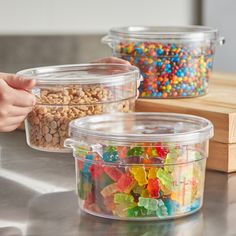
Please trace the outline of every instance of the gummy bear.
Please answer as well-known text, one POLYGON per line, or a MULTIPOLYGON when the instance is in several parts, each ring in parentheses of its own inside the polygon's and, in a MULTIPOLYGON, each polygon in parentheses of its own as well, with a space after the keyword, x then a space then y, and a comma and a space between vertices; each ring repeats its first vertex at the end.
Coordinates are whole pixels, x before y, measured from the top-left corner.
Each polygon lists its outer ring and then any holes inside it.
POLYGON ((77 147, 75 151, 76 155, 80 157, 84 157, 88 152, 88 149, 84 147, 80 146, 78 147, 77 147))
POLYGON ((116 162, 119 158, 118 153, 115 147, 111 146, 107 146, 109 147, 106 147, 102 156, 103 161, 106 162, 116 162))
POLYGON ((170 199, 166 199, 165 198, 164 203, 167 209, 168 215, 175 215, 178 210, 179 206, 179 204, 177 202, 170 199))
POLYGON ((161 168, 159 168, 157 172, 157 177, 164 186, 168 189, 172 189, 172 178, 171 174, 161 168))
POLYGON ((163 194, 161 195, 166 195, 164 196, 169 195, 172 193, 172 190, 167 188, 168 187, 164 187, 166 186, 162 184, 160 180, 159 182, 160 189, 161 191, 159 192, 163 194))
POLYGON ((150 157, 156 157, 157 155, 156 149, 152 147, 148 147, 144 149, 146 150, 145 151, 149 158, 150 157))
POLYGON ((102 189, 101 194, 103 197, 108 197, 114 194, 117 190, 117 188, 116 183, 114 183, 109 185, 108 185, 104 188, 102 189))
POLYGON ((125 217, 127 216, 127 210, 129 209, 124 208, 124 206, 119 204, 115 204, 114 202, 115 206, 114 210, 112 210, 112 212, 114 216, 125 217))
POLYGON ((148 172, 148 177, 149 179, 153 179, 156 178, 157 168, 151 167, 148 172))
POLYGON ((147 197, 145 198, 149 197, 149 193, 147 189, 143 189, 141 193, 142 198, 143 197, 147 197))
POLYGON ((196 200, 192 202, 191 207, 191 211, 194 211, 200 208, 201 204, 201 200, 200 199, 196 199, 196 200))
POLYGON ((78 188, 78 194, 81 199, 85 199, 87 195, 91 192, 92 188, 92 184, 87 182, 80 181, 78 188))
POLYGON ((143 192, 144 187, 139 185, 135 185, 133 189, 131 190, 135 193, 141 195, 142 190, 143 192))
POLYGON ((137 205, 134 201, 134 197, 132 195, 124 193, 117 193, 115 194, 114 195, 114 203, 118 204, 123 206, 124 209, 132 208, 136 206, 137 205))
POLYGON ((130 156, 142 156, 140 155, 144 154, 144 148, 142 147, 135 147, 131 148, 130 150, 128 150, 127 154, 128 158, 130 156))
POLYGON ((104 197, 103 202, 103 203, 105 207, 105 209, 107 213, 111 213, 116 207, 116 205, 113 200, 114 196, 110 196, 108 197, 104 197))
POLYGON ((106 166, 104 167, 104 171, 114 182, 115 180, 115 182, 119 180, 123 173, 123 172, 118 169, 119 168, 106 166))
POLYGON ((87 208, 91 205, 94 204, 95 200, 95 198, 93 192, 90 192, 86 197, 84 204, 84 207, 87 208))
POLYGON ((127 216, 130 217, 142 217, 147 216, 147 209, 146 209, 143 207, 136 206, 136 207, 128 209, 127 212, 127 216))
POLYGON ((103 172, 103 168, 102 166, 97 164, 93 164, 93 165, 88 168, 88 169, 91 174, 93 180, 95 180, 101 177, 101 176, 104 171, 103 172))
POLYGON ((158 207, 156 211, 156 215, 161 218, 164 217, 168 216, 168 213, 167 208, 162 200, 158 200, 158 207))
POLYGON ((148 210, 147 213, 149 215, 155 212, 158 208, 158 201, 157 199, 149 198, 139 197, 138 207, 139 205, 139 207, 143 207, 148 210))
POLYGON ((93 155, 92 154, 88 154, 84 156, 86 157, 85 158, 84 162, 83 169, 84 172, 88 172, 89 170, 89 168, 92 164, 92 162, 88 162, 93 160, 93 155), (85 161, 88 160, 90 161, 85 161))
POLYGON ((127 156, 127 147, 121 146, 117 146, 117 150, 119 158, 122 159, 126 158, 127 156))
POLYGON ((79 182, 82 182, 91 183, 92 179, 91 181, 91 173, 87 172, 89 173, 81 171, 79 173, 79 182))
POLYGON ((159 182, 157 178, 153 179, 148 179, 148 182, 147 189, 149 192, 150 197, 154 198, 158 198, 159 197, 159 193, 160 189, 159 182))
POLYGON ((136 182, 132 176, 126 173, 124 173, 117 182, 117 189, 119 192, 130 193, 131 189, 135 186, 136 182))
POLYGON ((178 156, 178 152, 174 149, 172 149, 166 156, 164 163, 164 170, 168 172, 173 172, 174 168, 174 165, 172 164, 175 164, 177 160, 178 156))
POLYGON ((147 183, 146 172, 144 168, 145 167, 132 167, 131 166, 130 171, 133 175, 136 181, 137 181, 140 186, 146 185, 147 183))
POLYGON ((168 150, 163 147, 159 146, 157 146, 155 147, 157 155, 157 156, 163 159, 165 158, 168 152, 168 150))

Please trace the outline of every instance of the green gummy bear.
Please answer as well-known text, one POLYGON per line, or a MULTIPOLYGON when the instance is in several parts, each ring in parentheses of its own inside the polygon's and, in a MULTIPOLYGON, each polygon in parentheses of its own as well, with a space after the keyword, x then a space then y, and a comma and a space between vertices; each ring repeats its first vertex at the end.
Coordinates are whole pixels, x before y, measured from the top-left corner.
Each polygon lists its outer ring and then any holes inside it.
POLYGON ((124 193, 118 193, 114 194, 114 203, 122 205, 125 208, 132 208, 136 206, 136 203, 134 201, 134 197, 132 195, 124 193))
POLYGON ((157 176, 156 174, 157 177, 165 187, 171 190, 172 188, 172 177, 170 173, 166 171, 161 168, 159 168, 157 172, 157 176))
POLYGON ((130 217, 143 217, 148 215, 147 211, 148 210, 143 207, 136 206, 136 207, 128 209, 127 212, 127 216, 130 217))
POLYGON ((146 208, 149 211, 156 211, 158 208, 158 200, 153 198, 149 198, 139 197, 139 199, 138 206, 146 208))
POLYGON ((168 172, 173 172, 174 169, 174 165, 178 157, 178 152, 176 150, 172 149, 167 155, 164 162, 164 170, 168 172))
POLYGON ((80 146, 76 148, 75 152, 77 156, 82 157, 84 157, 89 151, 84 147, 80 146))
POLYGON ((90 193, 92 190, 92 184, 88 183, 80 183, 78 187, 78 192, 79 196, 81 199, 85 199, 89 192, 90 193))
POLYGON ((144 148, 142 147, 133 147, 135 148, 131 148, 129 151, 128 149, 127 156, 142 156, 140 155, 144 154, 144 148))
POLYGON ((105 149, 106 152, 113 152, 117 151, 116 147, 114 146, 107 146, 105 149))

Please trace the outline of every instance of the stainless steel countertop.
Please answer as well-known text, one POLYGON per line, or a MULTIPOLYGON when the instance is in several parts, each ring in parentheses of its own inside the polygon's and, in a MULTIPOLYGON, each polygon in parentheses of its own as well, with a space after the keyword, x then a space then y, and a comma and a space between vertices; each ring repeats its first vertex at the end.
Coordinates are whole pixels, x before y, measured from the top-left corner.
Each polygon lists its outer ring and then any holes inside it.
POLYGON ((102 219, 82 213, 78 209, 77 199, 74 192, 75 184, 74 160, 71 154, 63 154, 40 152, 26 146, 24 132, 20 131, 16 131, 12 133, 0 134, 0 236, 18 236, 22 235, 31 236, 70 236, 75 235, 84 236, 97 235, 105 236, 126 235, 145 236, 162 235, 167 236, 171 235, 184 236, 197 236, 201 235, 212 236, 231 236, 236 235, 236 174, 226 174, 210 171, 206 173, 205 199, 203 208, 196 214, 176 220, 144 222, 128 222, 102 219))

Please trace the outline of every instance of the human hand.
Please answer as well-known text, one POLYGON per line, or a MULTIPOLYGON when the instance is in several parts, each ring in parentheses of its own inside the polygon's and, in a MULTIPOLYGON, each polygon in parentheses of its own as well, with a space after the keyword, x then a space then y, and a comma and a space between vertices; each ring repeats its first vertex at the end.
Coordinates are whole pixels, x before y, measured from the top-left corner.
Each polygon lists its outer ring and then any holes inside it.
POLYGON ((106 57, 99 59, 94 62, 101 63, 107 63, 122 64, 131 65, 130 62, 127 61, 119 58, 113 57, 106 57))
POLYGON ((0 73, 0 132, 7 132, 15 130, 24 120, 28 114, 32 109, 36 101, 34 96, 29 91, 33 88, 35 84, 34 80, 25 79, 16 75, 12 74, 0 73))

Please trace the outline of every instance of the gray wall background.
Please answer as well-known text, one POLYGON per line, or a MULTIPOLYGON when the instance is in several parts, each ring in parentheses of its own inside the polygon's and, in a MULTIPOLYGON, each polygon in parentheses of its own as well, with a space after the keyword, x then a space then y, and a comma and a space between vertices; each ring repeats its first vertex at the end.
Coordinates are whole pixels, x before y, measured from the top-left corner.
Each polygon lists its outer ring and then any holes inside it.
POLYGON ((9 72, 14 73, 20 70, 28 68, 51 65, 69 64, 80 63, 84 63, 92 61, 98 58, 107 56, 111 55, 111 51, 107 46, 100 43, 101 35, 44 35, 36 35, 32 36, 28 35, 20 36, 0 36, 0 71, 5 72, 9 72))
POLYGON ((89 62, 95 59, 106 56, 111 55, 111 51, 107 46, 100 43, 101 37, 106 34, 111 27, 126 25, 186 25, 199 23, 199 0, 127 0, 55 0, 0 0, 0 71, 9 72, 16 72, 21 69, 49 65, 89 62))
POLYGON ((101 0, 97 1, 91 0, 20 0, 0 0, 0 71, 9 72, 16 72, 21 69, 49 65, 77 63, 89 62, 98 58, 111 55, 111 51, 108 46, 102 45, 100 41, 103 35, 107 33, 111 27, 125 25, 182 25, 203 24, 219 28, 221 35, 226 36, 226 44, 222 47, 217 47, 217 51, 214 66, 215 71, 219 71, 236 72, 235 58, 236 48, 236 29, 235 25, 236 19, 236 0, 144 0, 101 0))
POLYGON ((217 48, 215 60, 214 65, 214 69, 219 71, 236 72, 236 58, 235 60, 236 52, 236 0, 202 0, 202 20, 203 24, 212 26, 218 28, 220 32, 221 36, 225 37, 226 41, 225 45, 217 48))

